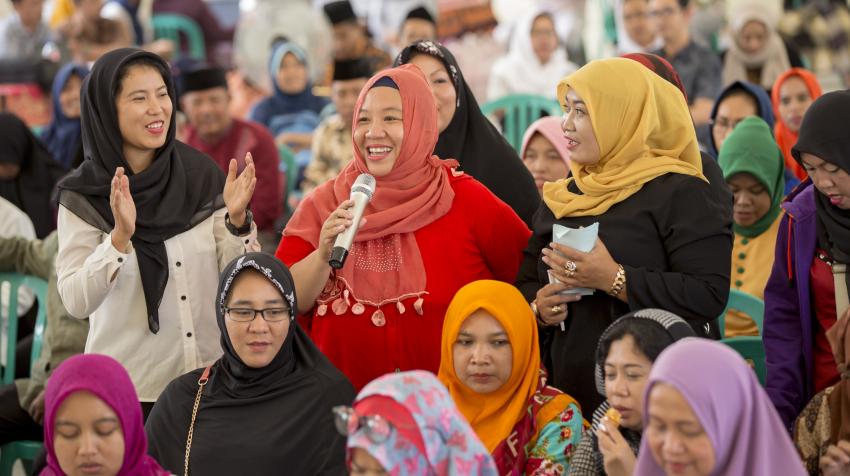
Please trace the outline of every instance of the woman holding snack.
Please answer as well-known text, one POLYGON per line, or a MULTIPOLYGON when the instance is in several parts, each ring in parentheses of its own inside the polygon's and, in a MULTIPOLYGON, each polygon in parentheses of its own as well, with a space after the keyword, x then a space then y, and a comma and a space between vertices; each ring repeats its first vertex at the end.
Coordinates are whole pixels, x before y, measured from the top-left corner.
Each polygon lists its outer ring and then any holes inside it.
POLYGON ((606 400, 593 412, 591 429, 581 441, 572 459, 569 476, 624 476, 633 474, 643 429, 644 392, 653 363, 664 349, 680 339, 694 336, 694 332, 686 322, 674 314, 660 309, 645 309, 622 316, 606 329, 599 341, 596 353, 596 389, 606 400))
POLYGON ((617 58, 593 61, 563 80, 556 89, 565 114, 563 128, 571 155, 571 178, 544 185, 544 206, 537 213, 517 283, 535 313, 543 337, 543 358, 553 385, 576 398, 584 409, 595 409, 604 399, 585 383, 594 379, 596 342, 605 329, 619 316, 643 308, 660 308, 673 312, 688 321, 699 336, 718 334, 711 322, 724 310, 729 290, 732 235, 727 203, 720 201, 703 175, 696 135, 680 90, 633 60, 617 58), (599 223, 597 240, 588 253, 553 243, 553 224, 575 229, 599 223), (596 291, 588 295, 564 294, 579 287, 596 291))

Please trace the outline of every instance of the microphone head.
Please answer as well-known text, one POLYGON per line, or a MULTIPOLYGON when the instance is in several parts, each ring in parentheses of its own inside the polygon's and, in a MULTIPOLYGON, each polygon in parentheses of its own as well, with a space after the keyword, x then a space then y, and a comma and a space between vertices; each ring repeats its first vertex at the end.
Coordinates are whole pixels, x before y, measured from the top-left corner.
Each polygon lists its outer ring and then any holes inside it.
POLYGON ((376 187, 376 179, 371 175, 367 173, 361 173, 357 178, 351 188, 351 193, 358 192, 364 193, 369 199, 371 199, 376 187))

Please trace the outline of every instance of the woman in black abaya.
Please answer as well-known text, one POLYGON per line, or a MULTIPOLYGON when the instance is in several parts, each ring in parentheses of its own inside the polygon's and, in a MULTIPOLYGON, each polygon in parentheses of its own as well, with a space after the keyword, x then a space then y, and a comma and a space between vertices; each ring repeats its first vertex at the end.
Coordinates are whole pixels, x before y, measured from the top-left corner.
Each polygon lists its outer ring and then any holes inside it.
POLYGON ((345 474, 345 440, 334 427, 332 409, 336 405, 351 405, 355 395, 351 384, 319 351, 294 319, 296 306, 295 289, 290 271, 273 256, 263 253, 249 253, 233 261, 222 273, 216 300, 217 322, 221 332, 222 357, 209 368, 209 379, 201 391, 196 418, 192 426, 193 407, 199 392, 199 379, 206 369, 199 369, 175 379, 165 390, 155 406, 146 426, 151 452, 166 470, 183 475, 188 428, 193 427, 188 473, 212 476, 249 473, 259 475, 286 474, 310 475, 345 474))

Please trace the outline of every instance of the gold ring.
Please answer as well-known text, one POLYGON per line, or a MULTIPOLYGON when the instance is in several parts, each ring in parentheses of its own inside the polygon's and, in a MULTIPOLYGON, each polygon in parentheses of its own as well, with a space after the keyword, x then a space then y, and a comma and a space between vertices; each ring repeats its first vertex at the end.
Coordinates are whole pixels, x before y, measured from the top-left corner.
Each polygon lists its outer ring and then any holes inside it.
POLYGON ((563 312, 562 311, 562 309, 560 305, 556 305, 551 308, 552 312, 557 313, 563 312))
POLYGON ((574 261, 570 260, 567 260, 565 264, 565 272, 568 276, 569 277, 573 277, 577 270, 577 265, 574 261))

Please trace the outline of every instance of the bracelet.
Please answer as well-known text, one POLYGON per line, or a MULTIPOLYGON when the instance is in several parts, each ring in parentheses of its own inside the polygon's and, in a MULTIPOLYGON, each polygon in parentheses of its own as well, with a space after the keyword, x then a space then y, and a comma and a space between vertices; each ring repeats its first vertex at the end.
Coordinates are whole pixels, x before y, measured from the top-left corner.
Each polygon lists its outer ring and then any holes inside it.
POLYGON ((626 285, 626 276, 625 271, 622 265, 618 264, 618 270, 614 280, 608 294, 613 297, 617 297, 626 285))
POLYGON ((543 327, 547 327, 548 326, 541 318, 537 304, 535 299, 535 301, 530 302, 530 306, 535 318, 535 320, 539 326, 543 327))

